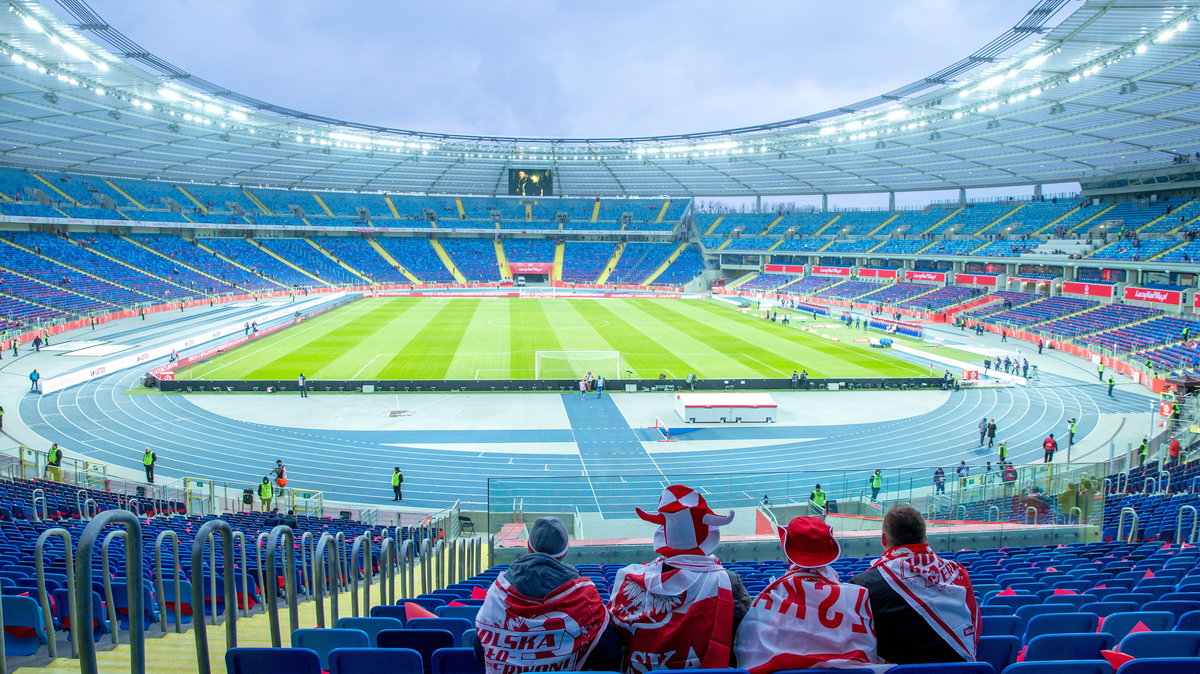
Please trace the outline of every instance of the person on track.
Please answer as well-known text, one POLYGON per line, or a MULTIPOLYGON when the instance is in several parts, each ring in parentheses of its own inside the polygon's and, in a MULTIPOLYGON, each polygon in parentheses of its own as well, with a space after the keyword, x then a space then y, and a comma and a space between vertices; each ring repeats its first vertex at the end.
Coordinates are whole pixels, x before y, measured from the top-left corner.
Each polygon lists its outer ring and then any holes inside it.
POLYGON ((991 419, 987 425, 986 433, 988 441, 988 448, 993 448, 995 441, 996 431, 997 429, 995 419, 991 419))
POLYGON ((147 483, 154 484, 154 471, 157 458, 156 453, 152 451, 149 447, 146 447, 142 456, 142 461, 146 475, 147 483))
POLYGON ((1071 418, 1068 422, 1068 426, 1069 440, 1068 445, 1073 446, 1074 442, 1074 438, 1076 433, 1077 427, 1077 422, 1075 418, 1071 418))
POLYGON ((979 435, 979 445, 982 447, 987 433, 988 427, 988 419, 985 417, 980 420, 978 425, 979 435))
POLYGON ((1107 382, 1107 393, 1108 397, 1113 397, 1113 390, 1115 386, 1115 379, 1110 375, 1107 382))
POLYGON ((36 368, 29 374, 29 379, 31 383, 30 392, 38 392, 40 389, 40 374, 36 368))
POLYGON ((399 466, 396 466, 391 477, 391 482, 394 494, 394 498, 393 500, 397 502, 402 501, 402 486, 404 478, 403 474, 399 466))
POLYGON ((1044 457, 1044 462, 1049 463, 1053 460, 1054 454, 1057 449, 1057 442, 1054 438, 1054 434, 1052 433, 1043 441, 1044 457))

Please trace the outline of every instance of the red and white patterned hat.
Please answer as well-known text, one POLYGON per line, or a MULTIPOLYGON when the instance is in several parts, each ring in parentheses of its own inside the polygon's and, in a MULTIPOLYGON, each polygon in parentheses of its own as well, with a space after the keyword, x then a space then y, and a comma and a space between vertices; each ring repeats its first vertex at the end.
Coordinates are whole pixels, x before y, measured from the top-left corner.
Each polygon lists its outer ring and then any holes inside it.
POLYGON ((715 550, 719 542, 719 527, 730 523, 734 516, 733 510, 724 516, 715 514, 700 494, 691 488, 680 485, 666 487, 661 494, 656 513, 649 513, 634 507, 639 517, 660 527, 654 534, 655 551, 665 556, 688 554, 709 555, 715 550))

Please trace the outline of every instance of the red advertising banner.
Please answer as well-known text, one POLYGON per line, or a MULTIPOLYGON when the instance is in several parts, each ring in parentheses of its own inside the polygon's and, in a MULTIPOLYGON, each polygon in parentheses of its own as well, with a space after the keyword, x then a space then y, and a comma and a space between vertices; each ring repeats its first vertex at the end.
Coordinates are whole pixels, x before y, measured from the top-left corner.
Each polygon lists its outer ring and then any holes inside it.
POLYGON ((553 263, 516 262, 510 262, 509 267, 512 273, 519 274, 551 274, 553 271, 553 263))
POLYGON ((804 271, 804 265, 770 264, 764 265, 764 272, 775 273, 785 273, 802 274, 804 271))
POLYGON ((1069 293, 1079 294, 1087 296, 1110 298, 1114 296, 1115 290, 1115 286, 1110 284, 1099 284, 1074 281, 1067 281, 1062 284, 1062 292, 1069 293))
POLYGON ((1159 415, 1163 417, 1171 417, 1174 412, 1174 404, 1170 402, 1164 401, 1159 402, 1159 415))
POLYGON ((913 281, 926 281, 942 283, 945 282, 947 274, 944 272, 909 270, 905 272, 905 279, 913 281))
POLYGON ((1178 291, 1153 288, 1144 288, 1128 286, 1124 290, 1124 300, 1131 300, 1163 304, 1178 305, 1182 303, 1182 293, 1178 291))
POLYGON ((810 268, 812 274, 843 276, 850 276, 851 272, 851 268, 847 267, 814 266, 810 268))
POLYGON ((997 286, 998 277, 991 275, 968 274, 960 273, 955 275, 955 283, 962 284, 971 284, 993 286, 997 286))
POLYGON ((860 268, 858 275, 861 278, 884 278, 895 279, 898 275, 898 270, 892 269, 876 269, 860 268))

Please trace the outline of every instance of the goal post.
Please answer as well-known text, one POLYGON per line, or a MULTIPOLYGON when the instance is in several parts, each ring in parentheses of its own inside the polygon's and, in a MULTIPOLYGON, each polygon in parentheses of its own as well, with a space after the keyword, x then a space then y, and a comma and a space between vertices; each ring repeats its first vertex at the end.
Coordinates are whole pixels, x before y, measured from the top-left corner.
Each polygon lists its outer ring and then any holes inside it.
POLYGON ((559 351, 535 351, 535 379, 579 379, 588 373, 608 379, 620 379, 623 374, 621 356, 619 351, 585 351, 581 350, 559 351))

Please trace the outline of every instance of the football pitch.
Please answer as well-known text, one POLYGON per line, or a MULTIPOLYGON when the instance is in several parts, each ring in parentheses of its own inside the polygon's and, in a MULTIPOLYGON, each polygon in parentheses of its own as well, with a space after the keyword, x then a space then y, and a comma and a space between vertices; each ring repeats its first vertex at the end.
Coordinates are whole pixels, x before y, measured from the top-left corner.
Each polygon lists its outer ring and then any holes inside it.
POLYGON ((738 312, 726 304, 708 300, 475 298, 383 298, 362 300, 216 356, 179 371, 179 380, 291 380, 301 373, 314 380, 576 379, 589 371, 611 378, 683 378, 692 372, 703 378, 781 378, 805 368, 812 377, 895 377, 928 376, 928 370, 854 340, 880 334, 844 329, 831 317, 810 318, 785 326, 738 312), (833 342, 796 328, 814 325, 843 341, 833 342))

